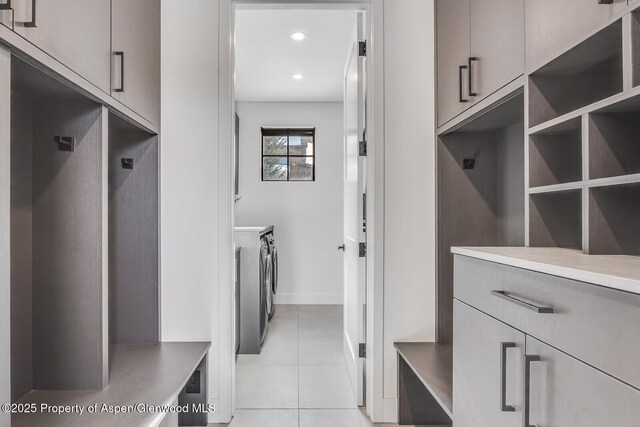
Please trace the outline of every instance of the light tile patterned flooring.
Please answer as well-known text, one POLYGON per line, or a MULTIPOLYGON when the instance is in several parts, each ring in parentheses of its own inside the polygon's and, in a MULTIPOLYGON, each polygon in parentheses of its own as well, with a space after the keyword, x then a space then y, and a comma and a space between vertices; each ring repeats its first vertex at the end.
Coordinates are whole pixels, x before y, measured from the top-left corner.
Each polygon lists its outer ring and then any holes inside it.
MULTIPOLYGON (((357 407, 351 388, 342 350, 342 306, 305 306, 279 305, 269 325, 267 336, 260 355, 238 355, 236 367, 236 414, 229 427, 369 427, 373 425, 365 414, 357 407)), ((391 426, 388 424, 377 424, 376 426, 391 426)))

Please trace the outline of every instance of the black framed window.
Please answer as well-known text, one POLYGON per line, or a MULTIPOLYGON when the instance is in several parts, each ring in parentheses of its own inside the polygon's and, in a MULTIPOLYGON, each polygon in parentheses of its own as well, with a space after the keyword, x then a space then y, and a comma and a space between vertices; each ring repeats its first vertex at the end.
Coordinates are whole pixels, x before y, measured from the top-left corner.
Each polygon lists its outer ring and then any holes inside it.
POLYGON ((262 127, 262 181, 315 181, 315 128, 266 128, 262 127))

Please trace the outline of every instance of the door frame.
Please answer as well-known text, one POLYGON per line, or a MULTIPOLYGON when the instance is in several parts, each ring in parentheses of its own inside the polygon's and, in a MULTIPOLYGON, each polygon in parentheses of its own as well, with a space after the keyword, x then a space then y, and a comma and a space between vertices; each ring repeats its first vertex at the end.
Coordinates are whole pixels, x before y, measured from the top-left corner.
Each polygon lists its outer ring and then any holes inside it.
POLYGON ((218 401, 215 416, 217 422, 229 422, 235 412, 235 357, 233 325, 234 321, 234 276, 235 272, 234 247, 234 139, 235 105, 234 92, 235 57, 234 50, 234 20, 236 8, 271 9, 286 8, 366 10, 367 14, 367 124, 368 147, 367 240, 367 322, 366 326, 367 356, 365 378, 366 412, 373 422, 383 422, 383 320, 384 296, 383 292, 384 260, 384 54, 383 33, 384 29, 383 0, 219 0, 219 18, 218 57, 219 63, 218 98, 218 173, 219 177, 218 198, 218 228, 220 237, 218 243, 218 283, 228 285, 219 287, 217 336, 220 348, 217 368, 219 372, 218 401))

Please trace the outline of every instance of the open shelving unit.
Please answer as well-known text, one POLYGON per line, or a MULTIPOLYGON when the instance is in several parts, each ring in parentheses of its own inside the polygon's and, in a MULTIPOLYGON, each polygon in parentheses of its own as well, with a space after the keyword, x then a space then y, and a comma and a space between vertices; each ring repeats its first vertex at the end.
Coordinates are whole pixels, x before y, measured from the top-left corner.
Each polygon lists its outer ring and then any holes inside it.
POLYGON ((530 74, 527 85, 528 100, 527 161, 527 186, 528 200, 526 208, 527 245, 534 247, 561 247, 581 249, 585 254, 616 255, 640 255, 640 234, 637 220, 640 212, 640 8, 612 22, 530 74))
POLYGON ((451 246, 524 246, 525 234, 524 207, 525 203, 524 124, 524 92, 517 90, 490 110, 455 130, 439 135, 437 143, 438 207, 437 297, 438 303, 438 343, 451 344, 453 335, 453 258, 451 246))

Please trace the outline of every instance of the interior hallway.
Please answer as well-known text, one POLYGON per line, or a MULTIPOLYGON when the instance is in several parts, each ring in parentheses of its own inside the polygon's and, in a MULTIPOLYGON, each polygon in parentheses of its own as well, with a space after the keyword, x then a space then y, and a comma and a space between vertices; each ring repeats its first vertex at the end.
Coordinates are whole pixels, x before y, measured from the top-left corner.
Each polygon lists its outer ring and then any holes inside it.
MULTIPOLYGON (((269 326, 268 333, 260 355, 241 355, 237 356, 236 375, 236 415, 229 427, 367 427, 374 426, 357 406, 351 388, 342 350, 342 306, 332 305, 278 305, 269 326)), ((378 426, 390 426, 390 424, 378 424, 378 426)))

